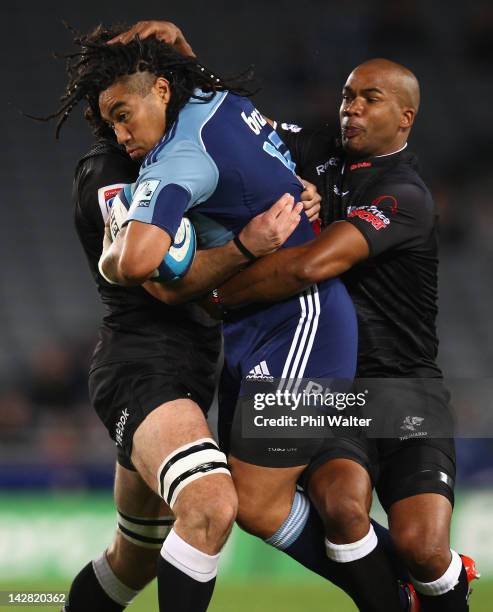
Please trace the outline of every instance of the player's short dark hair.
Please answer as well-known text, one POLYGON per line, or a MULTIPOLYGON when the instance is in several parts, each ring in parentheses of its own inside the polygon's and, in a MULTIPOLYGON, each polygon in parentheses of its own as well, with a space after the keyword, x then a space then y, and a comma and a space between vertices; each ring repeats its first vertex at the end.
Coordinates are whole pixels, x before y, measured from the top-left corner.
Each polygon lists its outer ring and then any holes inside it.
POLYGON ((199 98, 206 102, 218 92, 226 89, 242 95, 253 95, 248 86, 252 81, 253 71, 250 69, 234 78, 221 78, 200 64, 197 58, 184 56, 174 50, 171 46, 152 37, 141 39, 137 37, 127 44, 106 44, 110 39, 127 30, 128 26, 123 25, 107 27, 101 25, 87 35, 82 35, 71 29, 74 34, 74 43, 81 49, 75 53, 64 55, 69 80, 64 93, 60 99, 61 105, 57 111, 45 119, 58 118, 56 133, 57 138, 61 128, 75 106, 84 99, 88 102, 86 117, 96 135, 108 135, 108 129, 100 114, 98 101, 100 93, 109 87, 120 78, 140 72, 148 72, 158 77, 165 77, 169 82, 172 95, 167 110, 167 127, 171 127, 180 111, 190 98, 197 98, 195 91, 198 87, 209 95, 199 98))

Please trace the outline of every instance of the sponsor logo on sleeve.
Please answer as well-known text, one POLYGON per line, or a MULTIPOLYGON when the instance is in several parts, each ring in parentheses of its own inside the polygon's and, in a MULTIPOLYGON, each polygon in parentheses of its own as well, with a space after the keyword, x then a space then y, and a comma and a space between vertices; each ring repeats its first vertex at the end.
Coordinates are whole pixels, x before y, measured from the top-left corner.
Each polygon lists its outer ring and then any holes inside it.
POLYGON ((395 215, 398 209, 398 204, 397 200, 394 196, 390 195, 381 195, 376 198, 372 201, 372 205, 380 207, 390 207, 390 213, 395 215))
POLYGON ((286 123, 281 123, 281 128, 286 131, 291 131, 289 132, 297 133, 301 131, 302 127, 296 124, 286 123))
POLYGON ((156 179, 148 179, 139 183, 135 192, 133 196, 132 203, 132 207, 149 207, 152 198, 161 181, 156 179))
POLYGON ((121 189, 127 184, 121 183, 114 184, 105 186, 98 189, 98 200, 104 222, 107 220, 114 199, 121 189))
POLYGON ((390 216, 396 213, 398 209, 398 204, 396 198, 390 195, 382 195, 374 199, 371 205, 351 206, 347 208, 347 218, 359 218, 371 224, 377 230, 386 229, 391 224, 390 216))
POLYGON ((370 205, 364 205, 360 206, 350 206, 348 209, 347 218, 359 218, 370 223, 377 230, 385 229, 390 223, 390 219, 381 212, 376 206, 370 205))

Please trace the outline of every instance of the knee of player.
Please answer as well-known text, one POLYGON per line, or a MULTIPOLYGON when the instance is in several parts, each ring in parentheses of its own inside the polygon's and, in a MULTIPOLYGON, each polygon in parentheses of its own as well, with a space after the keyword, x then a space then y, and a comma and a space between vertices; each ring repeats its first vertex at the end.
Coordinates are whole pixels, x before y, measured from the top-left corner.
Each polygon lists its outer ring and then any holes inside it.
POLYGON ((359 530, 367 527, 369 522, 369 518, 365 500, 354 497, 350 495, 333 495, 329 491, 317 505, 321 514, 322 519, 327 528, 329 534, 333 534, 342 535, 351 533, 355 530, 359 530))
POLYGON ((156 474, 159 493, 174 512, 177 520, 175 526, 179 532, 187 533, 195 541, 203 542, 210 548, 209 543, 214 549, 229 532, 235 520, 237 508, 237 496, 233 484, 225 455, 219 449, 216 442, 211 438, 205 438, 178 448, 164 459, 156 474))
POLYGON ((397 551, 404 561, 410 567, 411 571, 419 569, 433 571, 434 567, 441 568, 447 564, 450 559, 450 547, 447 539, 442 537, 432 529, 422 528, 411 524, 409 527, 397 530, 391 530, 391 534, 397 551))
POLYGON ((279 520, 272 516, 272 512, 269 511, 269 507, 264 507, 260 504, 256 503, 251 499, 245 499, 240 496, 239 506, 238 509, 237 522, 241 529, 252 535, 256 536, 264 540, 272 536, 278 526, 279 520))
POLYGON ((237 517, 238 507, 238 500, 234 489, 227 494, 220 497, 208 500, 205 506, 204 511, 211 531, 217 532, 223 536, 227 536, 231 530, 237 517))
POLYGON ((240 528, 244 531, 252 535, 254 535, 263 539, 269 537, 270 533, 267 533, 265 529, 263 529, 262 522, 262 518, 259 514, 250 512, 244 509, 240 506, 238 511, 237 522, 240 528))
POLYGON ((177 507, 177 523, 179 523, 188 531, 201 532, 206 540, 220 540, 225 539, 231 530, 236 518, 238 505, 236 495, 226 494, 228 495, 212 496, 202 499, 200 504, 194 505, 183 504, 177 507))

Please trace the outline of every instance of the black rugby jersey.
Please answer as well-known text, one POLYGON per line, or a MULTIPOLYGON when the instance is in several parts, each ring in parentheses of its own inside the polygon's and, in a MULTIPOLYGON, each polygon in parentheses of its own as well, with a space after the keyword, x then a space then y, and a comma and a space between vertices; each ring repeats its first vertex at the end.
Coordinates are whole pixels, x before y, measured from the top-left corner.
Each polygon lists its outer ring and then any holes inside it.
POLYGON ((91 368, 110 362, 124 361, 166 354, 170 335, 175 339, 183 340, 184 350, 189 350, 192 339, 195 345, 209 346, 211 350, 211 367, 215 368, 220 342, 220 332, 217 323, 213 322, 195 305, 168 306, 153 297, 141 287, 123 287, 107 283, 98 272, 98 263, 102 250, 104 226, 112 200, 123 184, 133 183, 137 179, 139 168, 116 143, 102 138, 96 142, 87 154, 82 157, 76 168, 73 189, 74 210, 76 230, 84 250, 106 312, 99 331, 99 341, 94 353, 91 368))
POLYGON ((346 159, 336 140, 325 129, 293 131, 293 127, 282 124, 276 128, 290 150, 299 175, 316 184, 322 198, 322 218, 324 226, 339 220, 345 220, 358 228, 369 244, 370 257, 350 270, 342 277, 356 306, 359 326, 358 377, 441 377, 441 372, 436 363, 438 344, 436 329, 438 266, 437 212, 431 194, 419 175, 415 156, 406 150, 386 156, 354 160, 346 159))

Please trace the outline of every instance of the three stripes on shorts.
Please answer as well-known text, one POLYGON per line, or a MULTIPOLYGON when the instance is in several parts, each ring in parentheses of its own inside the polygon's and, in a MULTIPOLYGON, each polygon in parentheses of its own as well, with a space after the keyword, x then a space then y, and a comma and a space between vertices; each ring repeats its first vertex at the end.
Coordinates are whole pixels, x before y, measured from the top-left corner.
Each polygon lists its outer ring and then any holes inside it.
POLYGON ((313 285, 299 295, 301 314, 283 369, 281 376, 281 381, 278 390, 283 392, 290 391, 293 393, 297 393, 307 365, 315 339, 318 327, 321 310, 320 298, 317 285, 313 285))

